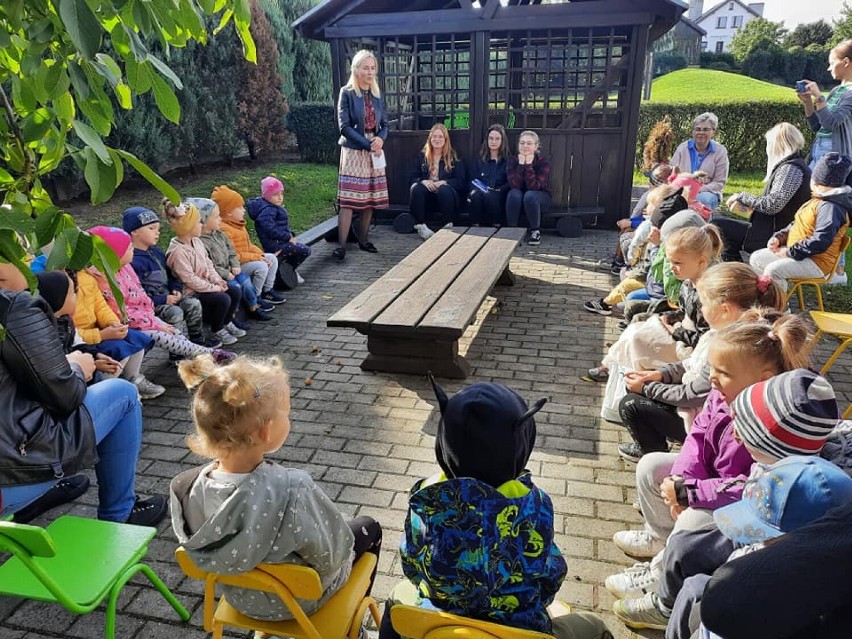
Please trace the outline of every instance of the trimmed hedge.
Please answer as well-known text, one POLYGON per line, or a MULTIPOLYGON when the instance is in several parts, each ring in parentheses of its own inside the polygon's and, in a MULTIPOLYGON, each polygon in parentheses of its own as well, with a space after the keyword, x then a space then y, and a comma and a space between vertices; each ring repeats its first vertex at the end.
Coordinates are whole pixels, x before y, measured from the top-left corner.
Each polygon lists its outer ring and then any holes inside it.
POLYGON ((339 161, 339 147, 337 143, 339 136, 336 120, 336 110, 334 106, 328 103, 320 102, 303 102, 291 105, 289 116, 289 128, 296 133, 300 155, 307 162, 335 164, 339 161))
POLYGON ((728 149, 731 171, 742 172, 765 171, 767 158, 764 133, 778 123, 785 121, 797 126, 806 137, 806 149, 810 148, 813 135, 805 120, 802 105, 798 103, 745 102, 739 103, 706 105, 686 104, 642 103, 640 110, 639 127, 636 150, 636 166, 642 166, 642 146, 654 124, 666 115, 670 115, 678 144, 690 138, 693 118, 705 111, 711 111, 719 117, 719 131, 716 138, 728 149))

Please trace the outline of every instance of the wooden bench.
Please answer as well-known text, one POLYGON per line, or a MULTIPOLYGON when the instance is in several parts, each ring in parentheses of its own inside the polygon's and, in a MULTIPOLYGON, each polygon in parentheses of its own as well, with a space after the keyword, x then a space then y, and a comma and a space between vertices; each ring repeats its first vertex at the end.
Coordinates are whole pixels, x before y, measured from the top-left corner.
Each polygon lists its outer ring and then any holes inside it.
POLYGON ((470 366, 458 351, 458 340, 474 319, 482 302, 495 284, 513 285, 513 277, 509 269, 510 258, 524 235, 524 229, 508 228, 504 229, 456 227, 439 231, 327 320, 328 327, 350 327, 367 336, 368 355, 360 366, 364 370, 421 374, 431 371, 437 376, 463 378, 469 374, 470 366))

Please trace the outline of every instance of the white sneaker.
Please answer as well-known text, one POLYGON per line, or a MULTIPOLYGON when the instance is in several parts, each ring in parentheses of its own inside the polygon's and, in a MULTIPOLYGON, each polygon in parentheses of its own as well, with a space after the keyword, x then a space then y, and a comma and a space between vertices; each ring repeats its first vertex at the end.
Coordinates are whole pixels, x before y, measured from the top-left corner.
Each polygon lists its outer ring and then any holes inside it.
POLYGON ((233 322, 229 322, 224 328, 224 330, 235 338, 239 338, 243 337, 247 334, 245 330, 238 328, 233 322))
POLYGON ((143 375, 139 375, 131 381, 137 388, 140 399, 146 400, 155 398, 165 393, 166 389, 162 386, 154 383, 149 380, 143 375))
POLYGON ((215 337, 220 341, 223 346, 227 346, 235 344, 238 339, 224 328, 214 334, 215 337))
POLYGON ((655 591, 659 580, 652 572, 650 562, 641 562, 634 565, 617 574, 607 577, 605 581, 605 588, 618 599, 629 599, 640 598, 648 592, 655 591))
POLYGON ((414 228, 422 240, 427 240, 434 235, 434 232, 429 229, 425 224, 415 224, 414 228))
POLYGON ((848 278, 845 272, 839 273, 841 272, 836 272, 832 278, 829 282, 829 285, 840 285, 845 286, 848 282, 848 278))
POLYGON ((626 554, 630 556, 642 559, 650 559, 665 548, 665 543, 654 538, 651 534, 644 530, 617 531, 613 536, 613 543, 626 554))
POLYGON ((451 229, 454 227, 454 223, 452 222, 448 222, 441 228, 446 229, 451 229))
POLYGON ((305 283, 305 280, 297 270, 296 272, 297 284, 300 285, 305 283))

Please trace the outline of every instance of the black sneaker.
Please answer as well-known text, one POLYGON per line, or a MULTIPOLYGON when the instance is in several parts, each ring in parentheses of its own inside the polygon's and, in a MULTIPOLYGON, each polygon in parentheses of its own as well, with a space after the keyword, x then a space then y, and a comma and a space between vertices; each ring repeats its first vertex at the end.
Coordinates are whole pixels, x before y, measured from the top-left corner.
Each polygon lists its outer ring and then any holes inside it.
POLYGON ((31 521, 47 511, 76 499, 86 492, 90 484, 90 480, 84 475, 76 475, 60 480, 46 492, 22 509, 13 514, 12 522, 24 524, 31 521))
POLYGON ((281 304, 287 301, 283 295, 271 289, 267 291, 264 291, 261 295, 261 299, 274 305, 281 304))
POLYGON ((630 462, 637 463, 644 454, 639 445, 634 442, 622 444, 618 444, 618 452, 620 457, 625 460, 630 462))
POLYGON ((630 321, 629 321, 625 319, 619 321, 617 325, 620 330, 626 330, 630 323, 630 321))
POLYGON ((234 326, 243 331, 245 331, 251 327, 247 322, 239 320, 236 317, 231 320, 231 322, 234 326))
POLYGON ((219 348, 223 345, 221 339, 217 338, 216 336, 211 334, 212 335, 208 337, 194 338, 190 338, 190 341, 203 347, 208 348, 214 349, 219 348))
POLYGON ((541 240, 541 233, 539 229, 529 231, 529 236, 527 244, 535 246, 540 244, 541 240))
POLYGON ((261 321, 269 321, 273 319, 272 315, 258 306, 258 308, 253 311, 249 311, 248 315, 253 319, 261 321))
POLYGON ((143 526, 154 526, 160 522, 165 516, 168 510, 168 504, 166 498, 161 495, 155 495, 146 499, 137 498, 129 516, 125 523, 143 526))
POLYGON ((610 269, 611 274, 616 276, 620 276, 621 272, 621 271, 624 266, 622 265, 613 264, 610 269))
POLYGON ((585 302, 582 307, 587 311, 599 314, 599 315, 608 316, 612 314, 612 307, 604 302, 602 299, 585 302))
POLYGON ((273 303, 263 299, 259 299, 258 304, 261 309, 268 312, 274 311, 276 307, 273 303))

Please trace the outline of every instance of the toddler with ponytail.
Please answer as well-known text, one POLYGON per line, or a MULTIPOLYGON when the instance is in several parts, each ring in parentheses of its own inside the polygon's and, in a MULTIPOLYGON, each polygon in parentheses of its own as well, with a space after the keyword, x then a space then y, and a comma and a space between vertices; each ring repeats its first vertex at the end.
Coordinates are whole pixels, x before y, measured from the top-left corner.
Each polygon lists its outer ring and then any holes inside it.
MULTIPOLYGON (((187 442, 194 453, 214 459, 210 463, 178 475, 171 483, 171 515, 176 536, 198 567, 216 573, 244 573, 263 563, 292 563, 311 567, 318 572, 325 591, 318 601, 299 601, 307 615, 315 611, 346 583, 353 563, 365 552, 380 553, 381 526, 369 517, 360 517, 349 523, 305 471, 285 467, 264 457, 277 452, 290 434, 290 378, 278 359, 261 360, 239 357, 226 366, 219 366, 209 354, 179 363, 178 370, 184 384, 195 391, 191 409, 195 430, 187 442)), ((282 600, 273 594, 224 586, 229 602, 247 616, 268 621, 294 618, 282 600)))

